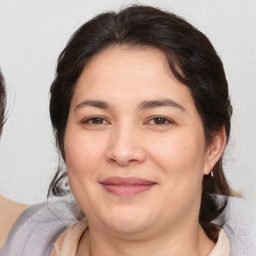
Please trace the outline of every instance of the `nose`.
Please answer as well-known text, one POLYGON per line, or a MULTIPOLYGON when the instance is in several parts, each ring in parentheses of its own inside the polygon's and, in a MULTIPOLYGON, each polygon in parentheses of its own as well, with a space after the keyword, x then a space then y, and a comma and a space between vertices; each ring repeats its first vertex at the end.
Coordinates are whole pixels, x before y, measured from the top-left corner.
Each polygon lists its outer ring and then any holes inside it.
POLYGON ((146 160, 146 153, 144 149, 143 141, 139 133, 136 129, 127 126, 123 126, 113 130, 109 140, 108 146, 106 152, 106 160, 110 163, 114 163, 119 165, 126 166, 131 164, 142 163, 146 160))

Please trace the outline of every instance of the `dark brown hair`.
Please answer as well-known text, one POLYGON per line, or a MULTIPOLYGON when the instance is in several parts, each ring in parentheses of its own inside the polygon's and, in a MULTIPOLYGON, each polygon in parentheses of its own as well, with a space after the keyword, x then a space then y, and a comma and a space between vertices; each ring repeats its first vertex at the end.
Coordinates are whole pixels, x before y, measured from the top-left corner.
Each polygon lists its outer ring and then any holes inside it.
POLYGON ((1 69, 0 71, 0 134, 1 136, 3 126, 4 124, 4 117, 6 102, 6 98, 5 85, 3 76, 1 72, 1 69))
MULTIPOLYGON (((115 45, 144 46, 150 46, 161 50, 167 58, 170 69, 178 80, 189 87, 197 109, 203 122, 206 141, 210 144, 214 134, 224 126, 228 141, 230 132, 230 121, 232 110, 229 98, 228 86, 221 60, 207 37, 182 18, 171 13, 147 6, 136 5, 124 9, 117 13, 113 12, 103 13, 84 24, 75 32, 59 57, 57 66, 56 75, 51 87, 50 111, 51 119, 56 138, 56 142, 62 157, 65 162, 64 141, 65 131, 69 112, 70 102, 74 92, 77 80, 81 74, 84 67, 90 59, 105 48, 115 45)), ((213 168, 214 177, 204 176, 202 198, 200 213, 200 223, 210 238, 216 240, 217 229, 210 222, 222 213, 227 203, 227 199, 220 205, 215 195, 230 196, 230 190, 223 171, 222 157, 213 168)), ((60 184, 67 174, 59 167, 49 189, 48 195, 64 196, 65 191, 60 184)))

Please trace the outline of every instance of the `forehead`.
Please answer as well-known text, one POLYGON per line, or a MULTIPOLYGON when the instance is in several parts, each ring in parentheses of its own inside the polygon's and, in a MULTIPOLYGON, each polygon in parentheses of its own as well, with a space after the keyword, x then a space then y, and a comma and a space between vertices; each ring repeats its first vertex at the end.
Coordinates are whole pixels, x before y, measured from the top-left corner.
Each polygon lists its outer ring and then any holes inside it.
POLYGON ((184 85, 176 79, 170 70, 166 57, 160 50, 150 47, 118 46, 112 46, 95 55, 87 64, 77 82, 74 97, 75 100, 82 100, 82 97, 86 97, 90 98, 95 96, 105 99, 112 96, 121 100, 147 100, 151 98, 163 98, 170 97, 182 101, 186 101, 193 103, 188 87, 184 85))
POLYGON ((93 76, 95 76, 94 72, 96 72, 99 79, 110 79, 112 78, 116 80, 122 76, 127 76, 134 80, 144 76, 144 78, 152 77, 156 75, 166 75, 171 76, 172 74, 169 68, 167 60, 164 54, 159 50, 155 48, 142 46, 129 46, 125 45, 121 46, 115 45, 116 46, 109 47, 101 51, 97 54, 89 61, 85 67, 81 76, 82 78, 84 73, 88 77, 89 73, 93 76), (115 73, 116 70, 119 73, 115 73))

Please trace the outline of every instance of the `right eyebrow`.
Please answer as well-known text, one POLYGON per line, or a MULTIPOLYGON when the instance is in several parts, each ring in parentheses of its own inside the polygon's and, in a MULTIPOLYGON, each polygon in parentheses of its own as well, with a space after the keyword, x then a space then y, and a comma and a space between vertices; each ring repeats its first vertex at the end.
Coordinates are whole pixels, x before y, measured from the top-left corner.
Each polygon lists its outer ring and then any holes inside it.
POLYGON ((185 111, 185 108, 173 100, 169 99, 161 99, 157 100, 143 101, 143 102, 139 104, 139 108, 142 109, 148 109, 160 107, 171 106, 169 107, 174 107, 183 111, 185 111))
POLYGON ((112 107, 109 104, 103 101, 95 100, 85 100, 83 101, 77 105, 76 105, 74 109, 75 111, 86 106, 90 106, 103 109, 109 109, 112 107))

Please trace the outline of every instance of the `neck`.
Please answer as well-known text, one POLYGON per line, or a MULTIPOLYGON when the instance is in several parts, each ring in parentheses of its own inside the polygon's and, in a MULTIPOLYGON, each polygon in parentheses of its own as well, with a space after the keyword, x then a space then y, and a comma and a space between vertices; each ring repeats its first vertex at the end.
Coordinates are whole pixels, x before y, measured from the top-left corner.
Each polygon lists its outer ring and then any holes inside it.
MULTIPOLYGON (((168 230, 168 232, 155 235, 150 238, 138 239, 130 239, 118 236, 106 234, 92 227, 89 227, 89 232, 85 233, 80 242, 76 256, 121 256, 119 255, 126 256, 141 255, 168 256, 172 255, 181 256, 187 255, 192 256, 205 256, 209 254, 214 246, 214 242, 209 239, 199 224, 196 224, 193 228, 188 226, 184 229, 179 231, 175 230, 168 230)), ((137 237, 133 235, 132 238, 137 237)))

